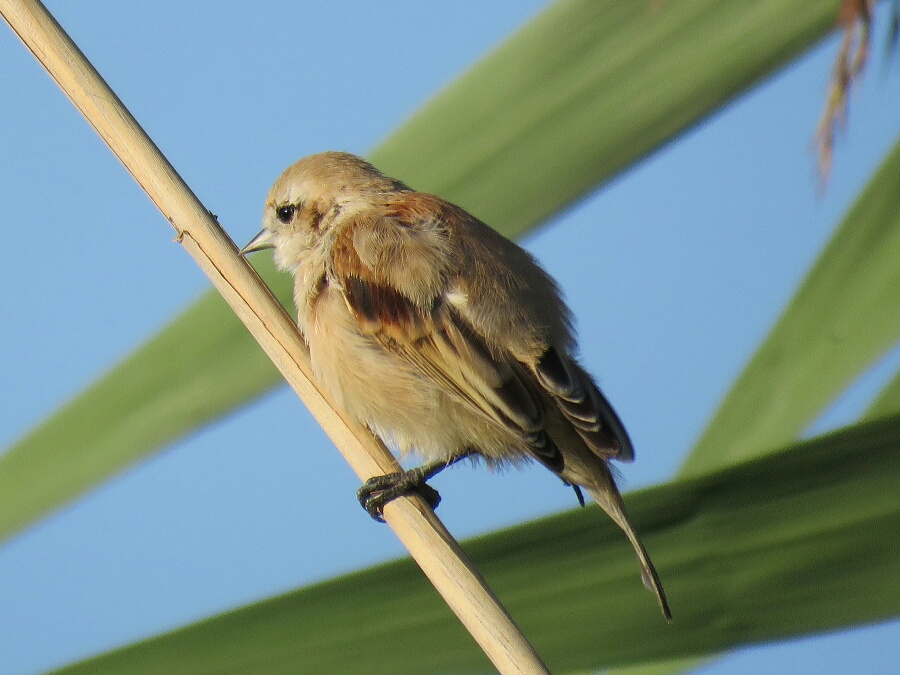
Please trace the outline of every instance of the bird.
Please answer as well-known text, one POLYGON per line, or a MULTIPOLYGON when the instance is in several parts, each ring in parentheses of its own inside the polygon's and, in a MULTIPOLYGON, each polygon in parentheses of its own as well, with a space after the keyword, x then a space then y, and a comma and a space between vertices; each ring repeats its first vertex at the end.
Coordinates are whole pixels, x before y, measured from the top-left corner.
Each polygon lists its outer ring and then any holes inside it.
POLYGON ((465 457, 483 460, 491 468, 537 461, 574 489, 583 507, 582 487, 624 532, 637 555, 644 584, 655 594, 666 621, 673 617, 660 579, 647 551, 630 523, 609 462, 634 460, 634 447, 620 418, 592 378, 577 361, 572 316, 555 281, 529 253, 457 205, 385 175, 366 160, 347 152, 325 152, 304 157, 284 171, 266 196, 262 231, 240 251, 242 255, 270 248, 277 267, 293 275, 298 326, 308 346, 313 375, 344 410, 404 456, 414 452, 426 462, 415 469, 370 478, 357 493, 361 504, 378 521, 387 502, 416 491, 434 507, 441 498, 426 480, 465 457))

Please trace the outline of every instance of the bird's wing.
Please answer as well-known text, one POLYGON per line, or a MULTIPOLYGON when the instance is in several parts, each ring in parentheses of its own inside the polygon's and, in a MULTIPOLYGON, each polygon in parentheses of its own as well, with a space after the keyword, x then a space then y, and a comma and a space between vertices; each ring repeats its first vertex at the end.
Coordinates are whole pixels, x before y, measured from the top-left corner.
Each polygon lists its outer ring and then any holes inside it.
POLYGON ((604 459, 614 459, 629 462, 634 460, 634 449, 629 437, 616 412, 589 375, 576 363, 551 346, 539 358, 534 369, 538 381, 553 399, 562 413, 593 453, 604 459))
POLYGON ((509 354, 489 345, 484 336, 457 309, 456 283, 460 273, 459 244, 451 218, 465 214, 435 197, 410 191, 380 205, 379 209, 355 219, 336 234, 332 247, 330 272, 361 330, 401 357, 475 414, 521 439, 528 451, 554 471, 562 471, 562 457, 544 430, 544 408, 537 386, 527 368, 509 354))

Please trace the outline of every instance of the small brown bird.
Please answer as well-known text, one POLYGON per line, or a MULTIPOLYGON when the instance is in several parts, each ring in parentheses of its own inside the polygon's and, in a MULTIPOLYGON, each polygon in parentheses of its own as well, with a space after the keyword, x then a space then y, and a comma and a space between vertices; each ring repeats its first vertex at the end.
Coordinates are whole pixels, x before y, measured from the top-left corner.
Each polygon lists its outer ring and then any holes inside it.
POLYGON ((378 520, 386 502, 417 489, 435 506, 440 497, 424 481, 463 457, 482 457, 489 466, 538 460, 575 489, 581 503, 581 485, 626 534, 638 555, 645 584, 655 592, 665 618, 672 619, 663 589, 650 558, 630 524, 607 461, 633 461, 634 449, 618 416, 587 372, 576 361, 570 314, 555 283, 531 255, 459 207, 385 176, 364 160, 348 153, 329 152, 302 158, 279 177, 267 196, 262 231, 241 253, 273 248, 276 265, 294 274, 299 327, 308 343, 313 371, 320 382, 345 409, 402 454, 415 451, 430 462, 417 469, 370 479, 359 492, 360 503, 378 520))

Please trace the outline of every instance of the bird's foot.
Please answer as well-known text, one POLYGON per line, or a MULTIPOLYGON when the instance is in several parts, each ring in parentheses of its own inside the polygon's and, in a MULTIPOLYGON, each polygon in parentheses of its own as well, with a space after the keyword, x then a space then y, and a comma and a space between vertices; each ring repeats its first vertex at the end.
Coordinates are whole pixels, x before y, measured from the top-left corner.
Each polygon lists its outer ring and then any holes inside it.
POLYGON ((371 477, 357 492, 357 498, 362 506, 375 521, 384 522, 383 509, 386 504, 399 497, 413 493, 417 493, 422 496, 432 509, 436 508, 441 500, 439 493, 425 482, 439 472, 464 458, 475 454, 475 450, 466 450, 457 453, 444 460, 436 461, 410 470, 371 477))
POLYGON ((581 507, 584 508, 586 504, 585 505, 585 500, 580 486, 576 484, 571 483, 565 480, 563 480, 564 485, 573 489, 576 495, 578 501, 581 507))
POLYGON ((357 492, 357 497, 361 505, 374 520, 384 522, 383 509, 386 504, 399 497, 413 493, 417 493, 422 496, 432 509, 436 508, 441 500, 439 493, 426 483, 428 476, 424 475, 423 467, 408 471, 391 473, 370 478, 357 492))

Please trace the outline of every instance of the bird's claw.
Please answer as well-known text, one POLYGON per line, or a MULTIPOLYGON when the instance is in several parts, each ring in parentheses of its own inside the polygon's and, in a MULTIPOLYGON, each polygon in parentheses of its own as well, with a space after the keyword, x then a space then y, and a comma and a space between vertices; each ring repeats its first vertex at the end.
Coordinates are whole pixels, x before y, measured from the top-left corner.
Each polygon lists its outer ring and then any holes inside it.
POLYGON ((379 522, 385 522, 383 516, 383 509, 386 504, 399 497, 415 492, 422 496, 432 509, 436 508, 442 499, 437 490, 428 485, 422 477, 415 472, 397 472, 371 477, 357 492, 357 497, 361 505, 373 519, 379 522))

